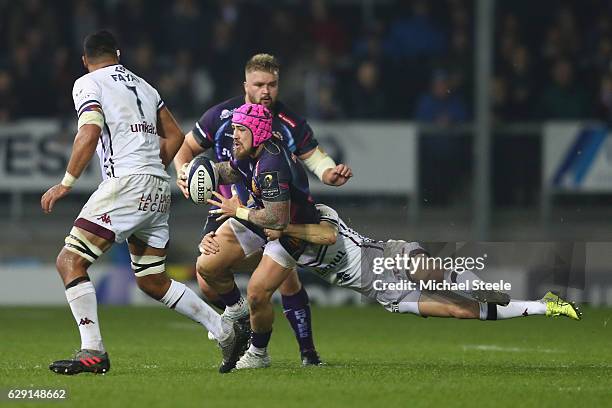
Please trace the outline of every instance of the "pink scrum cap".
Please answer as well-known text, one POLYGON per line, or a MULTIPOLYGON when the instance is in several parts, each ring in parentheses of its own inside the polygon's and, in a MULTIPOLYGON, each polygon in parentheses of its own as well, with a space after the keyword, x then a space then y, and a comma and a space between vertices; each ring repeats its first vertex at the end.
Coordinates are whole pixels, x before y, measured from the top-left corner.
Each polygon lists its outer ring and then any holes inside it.
POLYGON ((253 138, 253 146, 257 147, 264 142, 272 137, 272 116, 269 110, 262 105, 247 103, 234 110, 232 118, 232 122, 246 127, 252 132, 253 138))

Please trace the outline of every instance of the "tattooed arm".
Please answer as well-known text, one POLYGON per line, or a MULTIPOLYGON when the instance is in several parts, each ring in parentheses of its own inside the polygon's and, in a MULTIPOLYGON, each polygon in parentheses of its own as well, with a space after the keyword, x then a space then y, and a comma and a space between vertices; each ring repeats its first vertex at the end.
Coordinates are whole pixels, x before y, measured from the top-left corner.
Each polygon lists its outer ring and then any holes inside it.
POLYGON ((221 215, 218 220, 230 217, 235 217, 243 219, 263 228, 278 230, 283 230, 288 226, 290 219, 290 200, 280 201, 264 201, 264 208, 258 209, 248 209, 241 204, 239 199, 236 195, 229 199, 216 192, 212 192, 216 199, 209 199, 208 203, 219 208, 209 211, 213 214, 221 215))
POLYGON ((250 210, 248 214, 248 221, 263 228, 278 230, 283 230, 288 226, 290 219, 290 200, 285 201, 264 201, 264 208, 255 210, 250 210))
POLYGON ((232 167, 229 161, 219 162, 214 164, 219 174, 219 184, 233 184, 237 183, 241 181, 240 173, 232 167))

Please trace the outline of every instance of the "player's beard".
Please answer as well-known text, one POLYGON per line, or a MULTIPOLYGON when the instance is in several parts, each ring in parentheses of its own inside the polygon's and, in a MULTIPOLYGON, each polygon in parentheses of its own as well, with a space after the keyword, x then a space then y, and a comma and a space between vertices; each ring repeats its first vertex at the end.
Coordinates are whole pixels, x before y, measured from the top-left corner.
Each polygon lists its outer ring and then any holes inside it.
POLYGON ((259 104, 264 106, 270 110, 273 110, 276 101, 272 96, 268 96, 265 98, 257 98, 256 95, 252 95, 247 93, 248 99, 250 103, 252 103, 259 104))
POLYGON ((249 150, 246 149, 243 144, 239 143, 239 144, 234 143, 233 146, 233 154, 234 158, 241 160, 247 158, 249 155, 251 149, 249 150))
POLYGON ((260 98, 258 104, 262 105, 271 110, 273 109, 275 101, 270 97, 265 97, 267 98, 260 98))

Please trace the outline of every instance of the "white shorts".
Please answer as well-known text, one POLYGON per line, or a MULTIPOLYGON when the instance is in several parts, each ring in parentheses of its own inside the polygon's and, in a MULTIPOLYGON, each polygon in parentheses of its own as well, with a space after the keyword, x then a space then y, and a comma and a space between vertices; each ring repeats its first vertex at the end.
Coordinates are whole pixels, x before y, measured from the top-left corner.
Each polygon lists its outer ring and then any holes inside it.
POLYGON ((296 261, 282 245, 279 240, 271 241, 269 242, 265 239, 239 221, 233 218, 231 218, 225 222, 228 222, 242 249, 246 258, 263 248, 264 250, 263 255, 267 255, 284 268, 292 268, 296 266, 296 261))
POLYGON ((246 257, 248 257, 263 248, 266 244, 266 239, 259 235, 239 221, 234 218, 230 218, 224 222, 229 224, 246 257))
POLYGON ((112 242, 121 243, 132 235, 142 241, 149 246, 156 248, 165 248, 169 240, 169 230, 168 223, 171 195, 169 182, 156 176, 137 174, 104 180, 90 197, 74 223, 75 226, 112 242))
MULTIPOLYGON (((420 314, 418 308, 418 302, 421 295, 421 291, 415 288, 414 290, 404 289, 391 289, 387 288, 384 290, 379 290, 375 291, 375 300, 387 310, 393 312, 420 314)), ((385 283, 392 283, 396 284, 409 281, 409 279, 405 273, 394 274, 392 271, 386 271, 378 278, 385 283)))

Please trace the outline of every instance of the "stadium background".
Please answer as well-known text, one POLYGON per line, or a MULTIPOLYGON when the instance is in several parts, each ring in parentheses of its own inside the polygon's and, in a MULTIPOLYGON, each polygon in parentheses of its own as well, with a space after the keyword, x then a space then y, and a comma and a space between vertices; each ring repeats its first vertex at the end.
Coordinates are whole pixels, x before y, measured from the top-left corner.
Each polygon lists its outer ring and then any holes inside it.
MULTIPOLYGON (((606 0, 560 1, 393 0, 265 1, 57 0, 0 1, 0 279, 0 320, 5 327, 21 327, 17 320, 34 321, 38 309, 15 309, 11 306, 66 305, 61 285, 54 268, 54 259, 77 212, 97 183, 95 171, 81 178, 78 191, 60 202, 51 216, 43 215, 38 202, 45 189, 61 179, 74 135, 75 119, 70 90, 75 79, 84 74, 80 60, 82 37, 98 28, 111 28, 120 39, 122 63, 156 86, 186 133, 200 114, 217 102, 241 93, 244 63, 254 52, 273 52, 281 62, 280 99, 309 119, 320 142, 336 159, 351 164, 356 177, 339 190, 312 183, 316 199, 331 205, 357 230, 373 238, 420 240, 435 250, 452 251, 460 241, 497 243, 472 245, 465 251, 498 253, 494 267, 483 276, 490 281, 505 277, 517 283, 512 296, 539 297, 545 287, 555 286, 571 297, 597 306, 612 305, 612 216, 612 145, 607 131, 612 118, 612 4, 606 0)), ((174 195, 171 214, 171 249, 168 256, 170 274, 189 281, 205 210, 174 195)), ((100 301, 105 304, 153 304, 135 289, 125 248, 118 247, 92 269, 100 301)), ((339 341, 334 356, 332 330, 339 328, 324 316, 342 317, 345 331, 350 331, 351 309, 315 313, 315 333, 330 342, 326 357, 351 359, 339 341)), ((327 306, 361 301, 354 294, 328 288, 312 277, 303 276, 314 303, 327 306)), ((415 330, 440 334, 470 330, 485 336, 484 329, 431 320, 414 323, 415 330)), ((574 345, 603 344, 610 309, 591 312, 605 324, 589 327, 574 345)), ((358 315, 380 325, 380 331, 408 330, 392 325, 383 311, 366 310, 358 315)), ((66 330, 73 330, 67 310, 48 309, 47 318, 63 316, 66 330)), ((292 349, 290 336, 279 327, 279 353, 292 349)), ((610 355, 586 354, 586 360, 598 360, 609 369, 610 355)), ((355 340, 367 357, 380 358, 367 351, 368 340, 355 340)), ((6 345, 26 341, 14 335, 5 337, 6 345)), ((14 372, 8 356, 4 373, 14 372)), ((546 356, 536 344, 530 352, 546 356)), ((422 365, 434 354, 422 355, 422 365)), ((52 324, 45 316, 42 328, 52 324)), ((593 374, 585 361, 585 374, 593 374)), ((276 327, 287 326, 279 318, 276 327)), ((441 354, 452 361, 453 353, 441 354)))
MULTIPOLYGON (((242 92, 243 65, 252 54, 263 51, 275 53, 282 62, 280 98, 310 120, 321 144, 339 161, 346 161, 354 168, 355 178, 340 190, 312 183, 317 200, 336 206, 344 218, 363 234, 379 239, 395 238, 428 242, 484 241, 606 241, 612 237, 609 206, 612 189, 611 144, 606 136, 612 113, 612 55, 610 2, 594 0, 581 2, 529 1, 499 2, 478 14, 479 2, 458 0, 422 1, 173 1, 29 1, 0 3, 0 227, 0 271, 50 268, 69 225, 98 180, 95 172, 80 181, 79 191, 60 203, 52 217, 43 215, 38 204, 40 194, 62 177, 74 133, 74 113, 71 97, 72 82, 84 73, 80 60, 82 37, 96 28, 110 28, 119 36, 123 63, 156 86, 187 132, 200 114, 215 103, 242 92)), ((176 195, 172 210, 172 244, 168 259, 177 276, 190 273, 204 211, 176 195)), ((586 248, 591 270, 610 263, 606 251, 586 248)), ((108 259, 125 267, 125 251, 117 251, 108 259)), ((608 293, 600 301, 612 304, 608 293)))

